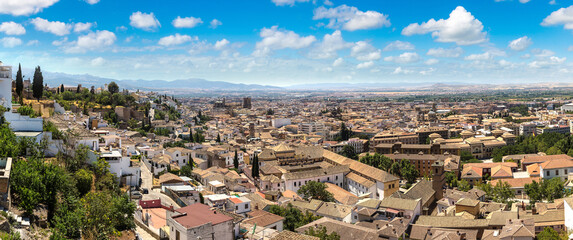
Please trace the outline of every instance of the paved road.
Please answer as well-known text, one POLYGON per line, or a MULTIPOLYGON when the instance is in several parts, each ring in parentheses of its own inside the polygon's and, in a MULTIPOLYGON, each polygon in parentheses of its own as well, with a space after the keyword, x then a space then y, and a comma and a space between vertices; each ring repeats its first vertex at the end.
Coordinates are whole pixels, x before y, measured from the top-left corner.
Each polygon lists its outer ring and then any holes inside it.
POLYGON ((153 236, 146 232, 145 230, 138 226, 137 225, 135 230, 138 234, 141 240, 157 240, 153 236))
POLYGON ((180 206, 168 196, 160 192, 160 189, 153 189, 152 191, 153 181, 153 177, 151 172, 145 164, 142 164, 141 168, 142 188, 146 188, 150 190, 148 194, 143 194, 143 200, 152 200, 161 199, 163 205, 170 206, 174 206, 175 210, 176 209, 180 208, 180 206))

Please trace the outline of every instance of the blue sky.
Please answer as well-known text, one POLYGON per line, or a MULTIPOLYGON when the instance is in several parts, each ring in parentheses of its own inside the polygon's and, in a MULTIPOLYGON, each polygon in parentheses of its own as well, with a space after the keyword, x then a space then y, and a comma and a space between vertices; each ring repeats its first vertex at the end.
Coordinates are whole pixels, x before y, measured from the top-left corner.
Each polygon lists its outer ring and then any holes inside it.
POLYGON ((416 0, 389 1, 287 0, 204 0, 121 1, 115 0, 0 0, 0 60, 9 65, 21 64, 30 76, 34 66, 40 65, 44 71, 91 75, 119 79, 170 80, 191 78, 284 86, 293 84, 338 82, 361 83, 371 82, 412 84, 424 82, 502 83, 568 82, 573 74, 573 7, 565 0, 466 0, 462 1, 442 0, 438 1, 416 0))

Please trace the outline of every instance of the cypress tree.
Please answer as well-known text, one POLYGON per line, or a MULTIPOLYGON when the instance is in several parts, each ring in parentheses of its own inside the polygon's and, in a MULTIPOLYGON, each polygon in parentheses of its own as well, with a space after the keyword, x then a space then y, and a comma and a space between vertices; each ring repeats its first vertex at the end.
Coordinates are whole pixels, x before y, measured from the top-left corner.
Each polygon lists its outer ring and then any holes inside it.
POLYGON ((17 72, 16 79, 16 92, 20 99, 20 102, 22 102, 23 96, 22 97, 23 89, 23 78, 21 70, 21 66, 19 63, 19 68, 17 72))
POLYGON ((43 94, 44 85, 43 84, 43 78, 40 66, 37 66, 34 74, 32 86, 33 88, 33 97, 37 99, 38 101, 42 98, 43 94))
POLYGON ((235 153, 233 161, 234 167, 236 169, 240 168, 239 167, 239 162, 237 150, 235 150, 235 153))

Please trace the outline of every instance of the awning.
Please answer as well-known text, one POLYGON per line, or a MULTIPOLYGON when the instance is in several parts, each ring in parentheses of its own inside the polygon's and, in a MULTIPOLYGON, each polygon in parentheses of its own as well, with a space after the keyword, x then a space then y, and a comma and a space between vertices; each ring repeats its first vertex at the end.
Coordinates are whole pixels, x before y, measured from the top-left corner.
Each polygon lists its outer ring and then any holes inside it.
POLYGON ((401 211, 393 209, 389 208, 387 208, 386 211, 387 212, 395 214, 397 214, 401 211))

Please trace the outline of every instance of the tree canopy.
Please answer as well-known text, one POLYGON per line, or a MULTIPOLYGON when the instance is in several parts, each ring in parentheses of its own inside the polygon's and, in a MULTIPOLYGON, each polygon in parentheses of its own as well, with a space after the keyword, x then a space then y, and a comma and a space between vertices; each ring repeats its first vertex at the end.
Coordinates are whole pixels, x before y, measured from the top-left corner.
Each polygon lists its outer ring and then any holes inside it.
POLYGON ((306 200, 311 199, 316 199, 321 200, 327 202, 334 202, 334 198, 332 194, 326 190, 327 187, 325 183, 314 181, 310 181, 305 184, 306 185, 301 186, 297 192, 300 195, 306 200))

